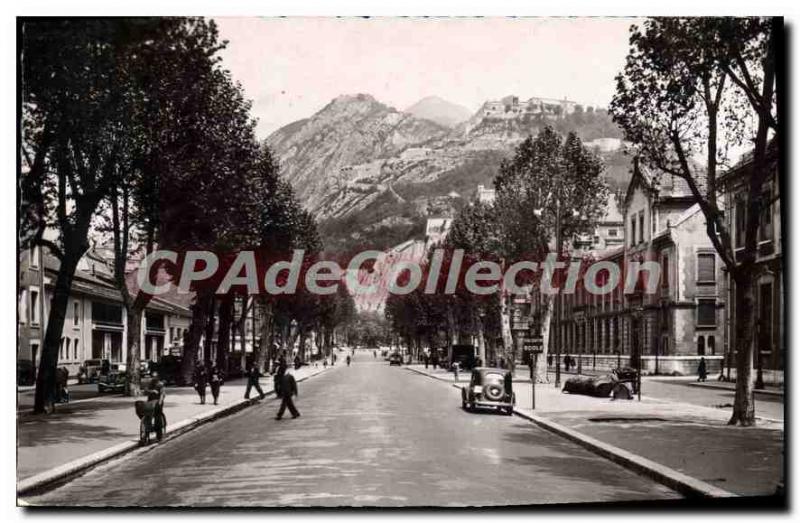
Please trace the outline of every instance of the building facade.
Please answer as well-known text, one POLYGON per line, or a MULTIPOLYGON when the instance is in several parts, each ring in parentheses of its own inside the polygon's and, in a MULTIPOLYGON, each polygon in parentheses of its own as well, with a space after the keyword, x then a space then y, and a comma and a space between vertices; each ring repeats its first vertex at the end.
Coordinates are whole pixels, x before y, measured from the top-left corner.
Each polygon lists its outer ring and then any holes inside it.
MULTIPOLYGON (((784 274, 780 185, 777 148, 771 148, 768 157, 770 170, 762 187, 762 209, 759 221, 755 275, 755 297, 754 312, 756 316, 756 348, 753 365, 761 373, 764 383, 783 384, 784 380, 785 359, 784 274)), ((726 228, 731 233, 735 256, 739 258, 744 249, 745 241, 747 186, 754 169, 752 159, 748 157, 732 169, 719 177, 725 209, 726 228)), ((726 274, 725 283, 726 300, 728 304, 725 317, 727 345, 727 363, 732 369, 725 371, 735 377, 736 329, 736 285, 732 278, 726 274)))
MULTIPOLYGON (((575 250, 576 258, 585 258, 612 263, 620 268, 620 279, 612 291, 601 295, 590 294, 579 284, 574 294, 558 294, 561 304, 560 321, 554 321, 553 328, 560 328, 561 354, 569 354, 579 360, 581 367, 606 369, 622 365, 637 366, 640 355, 643 373, 684 375, 695 374, 701 357, 705 359, 709 374, 720 372, 725 352, 724 303, 724 278, 720 261, 707 235, 704 215, 693 201, 685 182, 666 176, 655 176, 636 165, 622 204, 623 239, 617 246, 605 245, 606 249, 575 250), (626 291, 627 271, 636 261, 644 268, 626 291), (657 265, 655 275, 645 264, 657 265), (649 278, 654 278, 654 285, 648 288, 649 278)), ((537 295, 534 299, 534 312, 541 307, 542 297, 537 295)))
MULTIPOLYGON (((121 294, 114 284, 111 268, 101 249, 90 249, 79 262, 74 278, 62 333, 58 366, 67 368, 71 377, 75 376, 86 359, 107 359, 112 364, 125 364, 127 357, 128 327, 121 294)), ((17 359, 18 365, 28 377, 38 368, 55 282, 59 267, 59 260, 38 246, 21 253, 19 269, 17 359)), ((176 344, 182 345, 182 337, 191 319, 189 308, 154 296, 143 315, 140 342, 142 360, 158 361, 176 344)))

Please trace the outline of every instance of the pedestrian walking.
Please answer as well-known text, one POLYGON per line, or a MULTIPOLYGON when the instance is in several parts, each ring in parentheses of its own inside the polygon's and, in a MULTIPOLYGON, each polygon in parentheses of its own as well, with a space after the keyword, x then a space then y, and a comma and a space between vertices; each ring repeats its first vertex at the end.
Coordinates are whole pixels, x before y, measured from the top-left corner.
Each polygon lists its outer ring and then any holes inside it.
POLYGON ((223 382, 223 376, 220 370, 215 366, 217 365, 212 365, 211 369, 208 374, 208 378, 209 384, 211 391, 214 405, 217 405, 221 386, 223 382))
POLYGON ((348 366, 350 366, 351 360, 351 359, 350 355, 347 355, 346 360, 347 367, 348 366))
POLYGON ((704 358, 705 357, 701 357, 698 367, 698 382, 705 382, 707 377, 707 371, 706 362, 704 358))
POLYGON ((283 377, 287 369, 286 361, 282 359, 278 362, 278 366, 273 378, 273 385, 276 397, 282 397, 281 390, 281 386, 283 377))
POLYGON ((294 369, 296 370, 300 368, 302 364, 302 362, 299 357, 299 355, 296 355, 294 359, 294 369))
POLYGON ((251 364, 248 368, 246 374, 247 380, 247 384, 245 393, 244 398, 249 399, 250 394, 252 387, 259 393, 260 399, 264 399, 265 395, 259 383, 259 379, 262 375, 256 364, 251 364))
POLYGON ((428 367, 429 362, 429 358, 428 354, 424 354, 423 357, 423 358, 425 369, 429 368, 428 367))
POLYGON ((193 386, 199 396, 201 405, 206 403, 206 389, 208 382, 208 374, 205 367, 202 363, 198 363, 195 369, 193 377, 193 386))
POLYGON ((291 414, 292 418, 296 418, 300 416, 300 414, 293 402, 293 396, 298 396, 297 384, 295 379, 290 370, 287 370, 282 376, 280 385, 281 397, 281 404, 275 419, 280 420, 288 407, 291 414))

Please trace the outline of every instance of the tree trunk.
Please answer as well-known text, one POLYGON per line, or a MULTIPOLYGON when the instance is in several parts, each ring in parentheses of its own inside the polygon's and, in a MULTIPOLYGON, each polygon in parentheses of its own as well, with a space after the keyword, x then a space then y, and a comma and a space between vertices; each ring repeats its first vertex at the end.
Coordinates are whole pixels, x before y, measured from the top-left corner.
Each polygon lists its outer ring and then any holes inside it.
POLYGON ((452 358, 452 346, 458 343, 458 331, 455 320, 453 310, 456 304, 449 303, 447 307, 448 340, 447 351, 447 357, 448 363, 452 358))
POLYGON ((544 301, 541 318, 542 352, 538 357, 535 373, 536 379, 538 383, 549 383, 547 369, 548 371, 547 359, 549 348, 551 324, 553 309, 553 298, 548 295, 544 295, 544 301))
MULTIPOLYGON (((500 319, 501 333, 503 341, 503 352, 506 362, 513 358, 513 338, 511 333, 510 312, 510 299, 501 289, 500 304, 500 319)), ((513 360, 511 362, 512 367, 513 369, 513 360)))
POLYGON ((736 278, 735 301, 737 368, 735 396, 732 416, 728 423, 734 425, 751 426, 755 424, 755 408, 753 376, 753 362, 755 350, 755 334, 756 326, 754 310, 755 298, 755 287, 751 275, 744 274, 736 278))
POLYGON ((260 328, 260 340, 254 356, 254 360, 255 364, 259 370, 263 370, 267 361, 270 356, 270 352, 272 333, 272 304, 265 300, 262 303, 262 316, 260 328))
POLYGON ((216 296, 212 295, 209 304, 207 315, 207 319, 205 327, 203 349, 203 362, 207 369, 209 368, 212 360, 212 352, 213 342, 216 326, 216 316, 215 312, 217 299, 216 296))
POLYGON ((198 294, 195 303, 192 307, 192 320, 189 328, 189 332, 184 349, 178 381, 179 385, 191 384, 198 357, 200 342, 205 325, 207 312, 209 309, 209 303, 212 297, 210 294, 198 294))
MULTIPOLYGON (((72 282, 81 254, 77 253, 79 249, 72 253, 66 253, 61 263, 55 284, 40 361, 36 382, 34 406, 33 412, 39 414, 52 411, 56 392, 55 381, 62 335, 66 312, 68 307, 72 282)), ((40 300, 47 300, 44 287, 40 291, 40 300)), ((44 271, 46 267, 42 266, 40 270, 44 271)), ((40 321, 45 320, 41 316, 40 321)))
POLYGON ((219 318, 218 341, 215 362, 218 369, 225 373, 228 373, 228 357, 230 349, 230 344, 231 326, 233 311, 233 297, 228 295, 221 298, 219 308, 219 318))
POLYGON ((141 394, 140 360, 141 350, 141 327, 144 309, 140 307, 132 307, 126 312, 127 318, 127 377, 125 393, 127 396, 136 397, 141 394))
POLYGON ((484 330, 483 319, 477 311, 473 311, 473 316, 475 321, 477 337, 478 351, 478 356, 482 365, 485 366, 487 365, 485 340, 484 335, 484 330))

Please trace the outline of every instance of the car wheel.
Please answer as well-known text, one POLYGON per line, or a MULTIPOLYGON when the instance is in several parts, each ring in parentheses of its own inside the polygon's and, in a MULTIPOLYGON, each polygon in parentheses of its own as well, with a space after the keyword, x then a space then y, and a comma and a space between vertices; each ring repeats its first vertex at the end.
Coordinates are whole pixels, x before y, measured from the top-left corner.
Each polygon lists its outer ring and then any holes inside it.
POLYGON ((513 407, 507 407, 505 408, 505 412, 508 416, 512 416, 513 414, 513 407))
POLYGON ((597 392, 598 396, 606 398, 611 394, 612 388, 611 384, 602 384, 597 387, 597 392))

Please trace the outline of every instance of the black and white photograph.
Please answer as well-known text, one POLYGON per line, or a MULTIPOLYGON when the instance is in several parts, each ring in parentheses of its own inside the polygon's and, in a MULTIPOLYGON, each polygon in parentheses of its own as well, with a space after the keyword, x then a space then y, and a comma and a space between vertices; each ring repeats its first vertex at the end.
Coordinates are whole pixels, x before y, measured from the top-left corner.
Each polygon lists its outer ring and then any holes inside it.
POLYGON ((753 4, 748 15, 480 16, 413 16, 143 15, 43 14, 15 16, 14 74, 16 127, 14 200, 15 269, 6 255, 7 299, 16 288, 16 316, 7 308, 16 343, 15 508, 25 517, 46 509, 460 509, 699 510, 787 511, 791 487, 786 432, 791 331, 789 232, 788 46, 791 23, 776 5, 753 4))

